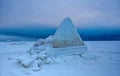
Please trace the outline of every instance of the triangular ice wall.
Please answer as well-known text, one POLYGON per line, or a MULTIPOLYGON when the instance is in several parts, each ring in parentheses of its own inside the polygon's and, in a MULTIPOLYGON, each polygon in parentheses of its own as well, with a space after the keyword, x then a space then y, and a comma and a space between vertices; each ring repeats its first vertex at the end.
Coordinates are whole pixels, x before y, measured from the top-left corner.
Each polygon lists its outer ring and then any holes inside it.
POLYGON ((53 41, 53 47, 55 48, 64 47, 77 46, 83 46, 84 44, 76 29, 73 24, 70 18, 65 18, 60 25, 58 29, 55 34, 55 37, 53 41))

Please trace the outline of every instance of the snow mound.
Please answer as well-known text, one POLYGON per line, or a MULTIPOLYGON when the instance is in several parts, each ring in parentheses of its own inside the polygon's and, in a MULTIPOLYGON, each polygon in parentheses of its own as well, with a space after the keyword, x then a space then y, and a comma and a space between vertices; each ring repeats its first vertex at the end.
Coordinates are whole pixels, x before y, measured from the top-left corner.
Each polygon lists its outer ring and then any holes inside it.
POLYGON ((28 50, 28 53, 25 54, 17 58, 17 62, 21 67, 28 68, 32 68, 33 71, 37 71, 40 70, 41 67, 46 64, 46 65, 54 63, 54 58, 53 60, 52 56, 47 55, 46 52, 48 49, 47 48, 51 46, 51 44, 52 36, 49 37, 45 39, 40 39, 36 42, 34 43, 33 47, 28 50))

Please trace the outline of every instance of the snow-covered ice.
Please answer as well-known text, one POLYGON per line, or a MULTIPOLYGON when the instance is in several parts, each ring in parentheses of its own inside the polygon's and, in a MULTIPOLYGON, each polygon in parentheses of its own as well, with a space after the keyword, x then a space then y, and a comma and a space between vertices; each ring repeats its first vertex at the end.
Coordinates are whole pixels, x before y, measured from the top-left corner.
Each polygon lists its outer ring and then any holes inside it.
POLYGON ((55 34, 55 35, 47 37, 49 38, 44 39, 40 39, 37 41, 35 43, 28 51, 28 54, 24 55, 23 55, 17 58, 17 61, 20 66, 25 68, 29 68, 31 67, 36 71, 40 70, 40 68, 44 65, 48 64, 52 64, 56 62, 55 59, 61 56, 62 56, 66 57, 64 56, 75 55, 81 55, 79 56, 83 57, 85 56, 80 54, 87 53, 88 50, 87 47, 84 43, 79 35, 79 32, 78 34, 77 30, 70 19, 71 18, 65 18, 60 25, 55 34))
MULTIPOLYGON (((86 53, 81 56, 77 55, 59 57, 55 59, 56 62, 50 65, 42 66, 42 69, 39 71, 34 71, 30 69, 32 68, 23 68, 17 65, 15 61, 15 58, 24 54, 29 48, 30 46, 31 48, 34 42, 25 42, 25 44, 19 45, 12 45, 10 44, 14 42, 5 43, 7 42, 0 42, 0 76, 41 76, 39 75, 44 76, 120 76, 120 46, 120 41, 85 41, 85 43, 87 46, 89 50, 88 49, 89 54, 86 53)), ((49 58, 48 61, 49 63, 49 58)))
POLYGON ((87 48, 84 44, 84 46, 78 46, 64 47, 54 48, 52 42, 53 44, 54 38, 54 36, 49 36, 48 38, 44 39, 40 39, 34 43, 33 47, 32 47, 24 54, 18 57, 17 56, 17 60, 16 58, 18 64, 22 67, 27 68, 31 68, 32 70, 34 69, 35 71, 38 70, 36 71, 40 70, 41 67, 45 65, 52 64, 56 62, 55 59, 62 56, 66 57, 64 56, 75 55, 79 55, 87 52, 87 48))

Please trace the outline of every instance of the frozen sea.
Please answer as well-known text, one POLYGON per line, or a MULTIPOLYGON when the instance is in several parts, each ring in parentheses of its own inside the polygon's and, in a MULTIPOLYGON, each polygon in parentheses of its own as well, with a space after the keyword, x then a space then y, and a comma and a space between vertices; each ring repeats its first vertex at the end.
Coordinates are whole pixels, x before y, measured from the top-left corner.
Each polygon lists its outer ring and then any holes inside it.
POLYGON ((86 46, 87 44, 89 54, 90 56, 94 56, 94 58, 87 58, 88 56, 87 54, 85 58, 81 58, 81 57, 76 55, 72 56, 68 56, 60 58, 57 59, 58 63, 47 65, 42 67, 40 71, 33 71, 29 68, 25 68, 27 69, 21 67, 16 64, 15 58, 23 54, 33 45, 34 41, 19 41, 17 42, 0 42, 0 76, 120 76, 120 41, 85 41, 86 46))

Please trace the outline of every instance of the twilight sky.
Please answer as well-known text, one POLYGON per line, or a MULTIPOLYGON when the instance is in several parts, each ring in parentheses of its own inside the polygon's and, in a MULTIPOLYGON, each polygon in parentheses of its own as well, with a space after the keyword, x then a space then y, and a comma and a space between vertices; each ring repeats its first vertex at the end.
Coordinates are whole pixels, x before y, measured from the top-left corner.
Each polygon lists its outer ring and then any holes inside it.
POLYGON ((73 20, 74 24, 78 27, 91 27, 89 26, 95 27, 99 26, 108 27, 120 27, 120 0, 0 0, 0 27, 4 26, 5 27, 18 26, 22 26, 19 24, 42 24, 54 26, 58 26, 63 19, 63 18, 68 17, 69 17, 73 20))

